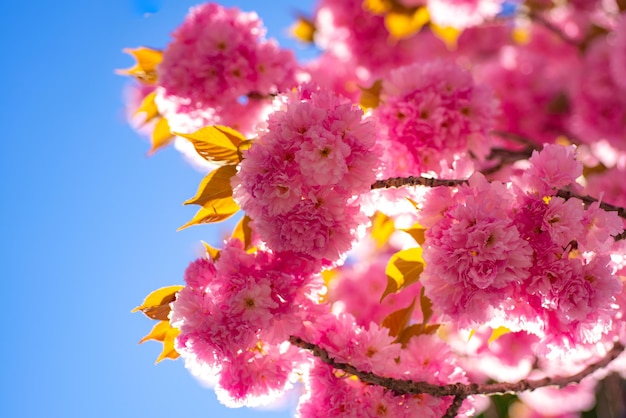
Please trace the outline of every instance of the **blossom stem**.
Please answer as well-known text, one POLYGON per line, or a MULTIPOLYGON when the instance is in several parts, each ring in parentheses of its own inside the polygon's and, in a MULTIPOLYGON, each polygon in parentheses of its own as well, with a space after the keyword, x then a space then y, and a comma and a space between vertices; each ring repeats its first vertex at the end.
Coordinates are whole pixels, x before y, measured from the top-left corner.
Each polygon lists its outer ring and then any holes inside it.
MULTIPOLYGON (((606 366, 622 353, 625 347, 620 342, 616 342, 611 350, 599 361, 589 365, 579 373, 562 377, 558 376, 539 379, 523 379, 514 383, 503 382, 491 384, 480 384, 472 383, 468 384, 458 383, 443 385, 430 384, 426 382, 397 379, 378 375, 371 372, 364 372, 349 364, 336 361, 327 351, 314 343, 310 343, 296 336, 290 336, 290 342, 296 346, 308 350, 323 362, 338 370, 342 370, 359 378, 362 382, 377 385, 385 388, 397 395, 409 394, 413 395, 425 393, 438 397, 449 396, 455 396, 453 403, 450 407, 451 408, 468 396, 479 394, 486 395, 523 392, 549 386, 555 386, 562 388, 570 384, 579 382, 584 378, 596 371, 606 366)), ((444 417, 452 416, 449 409, 444 417)))
POLYGON ((467 183, 467 180, 463 179, 440 179, 418 176, 420 177, 411 176, 406 177, 398 177, 379 180, 372 184, 371 189, 391 188, 392 187, 415 186, 438 187, 443 186, 452 187, 467 183))

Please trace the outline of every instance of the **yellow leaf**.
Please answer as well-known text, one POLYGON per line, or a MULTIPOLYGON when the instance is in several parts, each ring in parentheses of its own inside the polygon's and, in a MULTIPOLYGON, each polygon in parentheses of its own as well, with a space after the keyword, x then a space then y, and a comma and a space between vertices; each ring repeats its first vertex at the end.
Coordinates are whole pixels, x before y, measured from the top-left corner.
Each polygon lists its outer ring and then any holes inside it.
POLYGON ((427 324, 433 314, 433 310, 432 308, 433 304, 431 300, 425 295, 425 288, 422 287, 420 294, 420 305, 423 317, 422 324, 427 324))
POLYGON ((213 247, 207 243, 203 241, 201 242, 204 246, 207 253, 214 262, 218 260, 220 255, 220 250, 217 249, 213 247))
POLYGON ((397 40, 405 39, 410 37, 417 33, 430 19, 428 11, 426 7, 421 7, 414 10, 397 10, 391 11, 385 15, 385 25, 391 37, 397 40))
POLYGON ((393 9, 394 5, 394 0, 363 0, 363 8, 373 13, 378 15, 383 14, 393 9))
POLYGON ((151 140, 152 146, 149 154, 152 154, 158 150, 164 147, 170 143, 174 137, 171 132, 168 121, 164 118, 160 118, 155 125, 151 136, 151 140))
POLYGON ((143 303, 132 310, 132 312, 142 311, 147 316, 152 319, 159 320, 167 320, 170 309, 169 304, 175 300, 177 292, 184 288, 184 286, 178 285, 163 287, 152 292, 144 299, 143 303))
POLYGON ((232 234, 232 238, 238 239, 240 241, 244 244, 244 250, 250 248, 252 240, 252 230, 249 224, 251 220, 249 216, 245 215, 238 223, 235 228, 232 234))
POLYGON ((430 27, 434 35, 440 39, 445 43, 449 50, 455 50, 457 46, 457 41, 462 32, 463 31, 452 27, 442 27, 432 23, 431 22, 430 27))
POLYGON ((227 197, 225 198, 215 199, 201 208, 188 223, 178 228, 178 231, 194 225, 220 222, 229 218, 239 211, 239 207, 232 197, 227 197))
POLYGON ((511 332, 511 330, 503 326, 493 329, 492 333, 489 339, 488 340, 488 345, 502 336, 511 332))
POLYGON ((220 167, 214 170, 204 177, 199 186, 196 195, 192 198, 184 202, 184 205, 196 204, 202 206, 210 205, 212 201, 231 197, 233 192, 230 182, 230 180, 236 173, 236 166, 229 165, 220 167))
POLYGON ((424 262, 422 256, 422 249, 418 247, 403 250, 394 254, 389 261, 386 269, 387 281, 387 286, 380 300, 382 301, 389 294, 394 293, 418 281, 424 267, 424 262))
POLYGON ((191 134, 175 133, 177 135, 187 139, 191 142, 200 156, 213 163, 221 163, 229 165, 238 164, 241 160, 239 145, 246 140, 242 134, 231 128, 224 126, 207 126, 191 134))
POLYGON ((418 245, 422 246, 425 241, 425 231, 426 231, 418 222, 411 227, 407 229, 403 229, 401 230, 407 233, 415 240, 418 245))
POLYGON ((402 331, 395 341, 405 346, 409 341, 412 337, 420 335, 432 335, 436 333, 440 328, 440 324, 413 324, 402 331))
POLYGON ((300 16, 296 22, 292 25, 290 29, 290 33, 297 39, 303 42, 308 43, 313 43, 316 29, 313 21, 302 16, 300 16))
POLYGON ((139 343, 141 344, 149 340, 155 340, 163 343, 163 348, 155 363, 158 363, 166 358, 175 359, 179 357, 179 353, 175 350, 174 345, 175 339, 180 333, 179 329, 171 327, 169 321, 163 320, 154 325, 150 333, 141 339, 139 343))
POLYGON ((516 44, 520 45, 524 45, 529 43, 530 41, 530 32, 529 28, 525 27, 517 27, 515 28, 514 28, 511 34, 512 35, 512 39, 516 44))
POLYGON ((381 212, 376 212, 373 218, 372 224, 371 235, 379 249, 383 247, 388 241, 390 237, 395 230, 395 225, 393 220, 386 215, 381 212))
POLYGON ((370 88, 359 87, 361 91, 360 104, 364 111, 370 108, 377 108, 380 102, 380 96, 382 88, 382 79, 377 79, 370 88))
POLYGON ((144 118, 143 123, 147 123, 156 117, 159 116, 159 112, 155 102, 156 92, 152 92, 144 97, 140 106, 134 113, 135 116, 141 113, 145 114, 144 118))
POLYGON ((405 328, 409 322, 413 313, 414 308, 416 299, 414 298, 411 304, 407 307, 396 311, 391 313, 384 318, 381 325, 384 327, 389 329, 389 335, 395 337, 399 335, 405 328))
POLYGON ((162 60, 162 52, 160 51, 145 47, 140 47, 135 49, 127 48, 122 51, 129 54, 135 58, 136 64, 130 68, 116 71, 117 74, 124 75, 129 75, 134 77, 146 84, 154 84, 157 80, 157 74, 156 69, 158 65, 162 60))

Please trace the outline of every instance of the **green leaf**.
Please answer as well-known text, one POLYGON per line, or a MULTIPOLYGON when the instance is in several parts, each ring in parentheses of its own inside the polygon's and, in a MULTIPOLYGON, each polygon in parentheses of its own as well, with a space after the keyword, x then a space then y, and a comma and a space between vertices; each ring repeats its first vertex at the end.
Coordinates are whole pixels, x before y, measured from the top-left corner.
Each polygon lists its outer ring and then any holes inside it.
POLYGON ((144 299, 143 303, 132 310, 133 313, 139 311, 143 312, 147 316, 152 319, 159 320, 167 320, 170 310, 170 303, 176 299, 176 293, 185 287, 177 284, 173 286, 163 287, 152 292, 144 299))
POLYGON ((380 300, 381 302, 388 295, 396 292, 418 281, 424 267, 424 262, 422 256, 422 249, 419 247, 403 250, 394 254, 389 261, 386 269, 387 281, 387 286, 380 300))
POLYGON ((191 134, 175 133, 177 135, 187 139, 193 144, 198 154, 210 162, 219 164, 234 165, 238 164, 241 160, 241 156, 239 148, 240 144, 247 139, 239 132, 231 128, 224 126, 207 126, 191 134))
POLYGON ((396 337, 401 333, 409 322, 413 313, 414 308, 416 299, 414 298, 411 304, 407 307, 396 311, 391 313, 384 318, 382 322, 382 326, 389 329, 389 335, 396 337))

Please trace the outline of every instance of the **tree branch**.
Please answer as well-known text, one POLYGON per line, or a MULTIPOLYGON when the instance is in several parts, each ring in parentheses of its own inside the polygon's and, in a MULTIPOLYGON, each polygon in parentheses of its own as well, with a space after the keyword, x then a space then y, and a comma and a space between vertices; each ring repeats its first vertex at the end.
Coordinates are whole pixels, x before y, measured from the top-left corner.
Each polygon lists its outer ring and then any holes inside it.
MULTIPOLYGON (((567 190, 558 190, 556 196, 560 197, 566 200, 571 198, 575 198, 580 200, 587 205, 598 201, 598 199, 588 195, 581 195, 571 191, 567 190)), ((600 202, 599 207, 606 211, 613 212, 617 212, 618 216, 622 218, 626 219, 626 208, 620 207, 610 204, 604 202, 600 202)))
MULTIPOLYGON (((624 346, 617 341, 607 355, 597 362, 587 366, 584 370, 573 375, 562 377, 558 376, 539 379, 523 379, 515 383, 478 384, 474 383, 466 384, 458 383, 439 385, 380 376, 370 372, 363 372, 350 364, 338 362, 332 358, 327 351, 315 344, 307 342, 297 336, 290 336, 290 342, 296 346, 307 350, 322 361, 336 369, 342 370, 359 378, 362 382, 383 387, 398 395, 408 394, 412 395, 426 393, 438 397, 455 396, 455 400, 449 408, 452 408, 468 396, 479 394, 485 395, 509 393, 515 393, 550 386, 556 386, 561 388, 573 383, 577 383, 597 370, 606 366, 622 353, 624 346)), ((451 416, 449 410, 445 417, 451 416)))
POLYGON ((418 176, 420 177, 411 176, 406 177, 397 177, 379 180, 372 184, 371 189, 391 188, 392 187, 415 186, 438 187, 442 186, 452 187, 467 183, 467 180, 463 179, 440 179, 418 176))

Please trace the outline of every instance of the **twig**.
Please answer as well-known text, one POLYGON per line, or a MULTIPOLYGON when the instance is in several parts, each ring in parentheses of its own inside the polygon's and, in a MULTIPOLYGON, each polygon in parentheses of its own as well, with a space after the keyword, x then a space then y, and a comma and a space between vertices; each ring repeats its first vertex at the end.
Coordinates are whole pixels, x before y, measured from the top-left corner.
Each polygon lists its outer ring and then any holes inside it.
POLYGON ((463 179, 441 179, 425 177, 419 177, 410 176, 406 177, 398 177, 381 180, 376 181, 371 187, 371 189, 376 189, 407 186, 415 186, 438 187, 443 186, 452 187, 467 183, 467 180, 463 179))
MULTIPOLYGON (((575 198, 580 200, 587 205, 598 201, 598 199, 588 195, 581 195, 571 191, 570 190, 558 190, 556 196, 560 197, 566 200, 571 198, 575 198)), ((626 219, 626 210, 625 208, 603 202, 600 202, 599 207, 606 211, 613 212, 617 212, 618 216, 622 218, 626 219)))
POLYGON ((625 349, 621 342, 616 342, 607 355, 597 362, 587 366, 584 370, 573 375, 561 377, 548 377, 536 380, 528 379, 523 379, 515 383, 509 383, 503 382, 491 384, 478 384, 472 383, 468 384, 456 383, 444 385, 431 384, 426 382, 398 379, 380 376, 370 372, 364 372, 349 364, 335 361, 327 351, 315 344, 307 342, 297 336, 290 336, 290 342, 296 346, 308 350, 322 361, 336 369, 342 370, 359 378, 362 382, 383 387, 398 395, 409 394, 413 395, 425 393, 438 397, 455 396, 455 404, 458 399, 477 394, 489 395, 493 394, 516 393, 548 386, 556 386, 561 388, 573 383, 577 383, 584 378, 596 371, 606 366, 612 361, 625 349))

